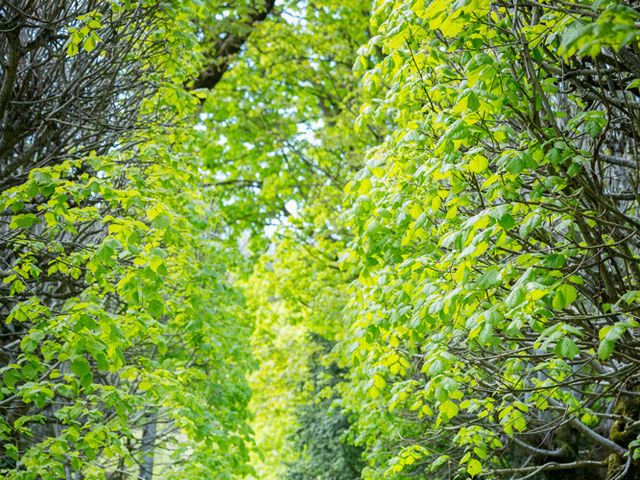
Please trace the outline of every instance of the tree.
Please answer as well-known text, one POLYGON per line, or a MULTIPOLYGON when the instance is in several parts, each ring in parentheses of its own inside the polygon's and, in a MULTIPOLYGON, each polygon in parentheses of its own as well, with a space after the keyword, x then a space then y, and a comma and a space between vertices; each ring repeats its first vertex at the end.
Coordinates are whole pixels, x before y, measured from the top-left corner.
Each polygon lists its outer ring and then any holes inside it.
POLYGON ((0 5, 1 120, 0 185, 1 319, 0 468, 3 478, 150 478, 155 474, 171 477, 208 478, 214 471, 219 479, 248 472, 248 387, 244 376, 252 365, 248 342, 250 324, 242 314, 243 296, 229 285, 225 264, 232 264, 233 253, 224 246, 224 232, 197 155, 203 138, 192 133, 206 91, 196 90, 201 66, 215 61, 219 78, 254 26, 274 5, 246 2, 231 16, 219 2, 36 2, 28 1, 0 5), (223 37, 235 47, 224 47, 223 37))
POLYGON ((512 2, 435 0, 402 2, 379 1, 372 22, 374 34, 357 63, 367 97, 358 124, 387 126, 393 133, 367 154, 367 165, 346 188, 350 201, 349 225, 357 235, 344 265, 360 277, 352 287, 352 345, 343 355, 353 374, 344 399, 358 418, 358 437, 366 446, 370 466, 363 478, 467 478, 638 478, 637 423, 638 242, 637 140, 638 136, 638 11, 636 2, 512 2))
POLYGON ((285 2, 279 14, 270 17, 250 38, 240 58, 216 88, 217 96, 204 104, 209 147, 202 152, 207 166, 218 175, 212 186, 217 192, 233 246, 241 237, 247 261, 235 267, 256 325, 251 344, 261 367, 251 376, 253 421, 256 443, 262 455, 255 455, 252 463, 260 480, 283 478, 300 453, 291 438, 299 426, 296 412, 308 406, 330 426, 337 417, 330 417, 327 403, 314 406, 312 380, 306 362, 316 347, 308 338, 311 332, 336 341, 344 330, 343 310, 349 278, 337 266, 338 258, 351 234, 339 224, 345 180, 360 168, 363 149, 375 141, 372 132, 353 137, 352 130, 360 94, 351 68, 360 45, 367 39, 368 1, 341 1, 285 2))
POLYGON ((376 0, 275 0, 61 1, 8 0, 0 6, 0 474, 9 479, 239 478, 490 479, 640 479, 640 422, 638 336, 640 277, 639 211, 640 7, 635 0, 376 0))
POLYGON ((345 438, 350 424, 344 414, 336 408, 337 392, 336 386, 343 381, 346 370, 339 368, 335 362, 326 363, 334 343, 316 334, 311 334, 310 343, 316 347, 308 361, 310 376, 309 382, 312 386, 309 402, 299 406, 296 413, 300 425, 293 438, 299 456, 288 468, 286 478, 290 480, 303 480, 312 478, 318 480, 354 480, 359 478, 363 466, 361 458, 362 450, 347 442, 345 438))

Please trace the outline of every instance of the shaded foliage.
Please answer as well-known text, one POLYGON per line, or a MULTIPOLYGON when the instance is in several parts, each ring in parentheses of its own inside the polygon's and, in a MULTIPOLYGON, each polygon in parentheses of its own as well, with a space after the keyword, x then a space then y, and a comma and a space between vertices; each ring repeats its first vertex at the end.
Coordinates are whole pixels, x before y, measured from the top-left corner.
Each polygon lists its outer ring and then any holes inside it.
MULTIPOLYGON (((158 83, 153 81, 153 72, 162 68, 169 50, 160 37, 166 20, 157 4, 149 2, 136 8, 118 7, 116 3, 87 0, 78 2, 41 2, 25 0, 4 2, 0 9, 0 54, 2 58, 2 80, 0 89, 0 192, 25 182, 31 169, 58 164, 71 158, 81 158, 91 152, 103 154, 113 147, 122 135, 159 119, 149 116, 140 119, 138 113, 141 103, 157 89, 158 83)), ((131 144, 127 143, 120 147, 126 149, 131 144)))
POLYGON ((318 480, 354 480, 359 478, 363 464, 361 459, 362 449, 351 444, 345 439, 350 424, 345 415, 336 408, 336 384, 344 381, 346 372, 334 362, 327 363, 327 357, 334 343, 316 334, 311 334, 310 345, 315 349, 309 359, 309 383, 313 386, 309 393, 311 400, 298 408, 296 414, 300 425, 293 438, 296 449, 300 453, 300 457, 288 467, 286 478, 290 480, 304 480, 312 478, 318 480))

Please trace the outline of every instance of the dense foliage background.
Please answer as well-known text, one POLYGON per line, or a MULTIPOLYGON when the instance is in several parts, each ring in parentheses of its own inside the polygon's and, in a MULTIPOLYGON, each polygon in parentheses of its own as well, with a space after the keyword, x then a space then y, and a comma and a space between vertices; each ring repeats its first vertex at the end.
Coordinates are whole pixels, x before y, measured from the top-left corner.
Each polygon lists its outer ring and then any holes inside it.
POLYGON ((634 0, 341 0, 108 0, 5 0, 0 8, 0 477, 10 479, 211 479, 240 478, 306 480, 397 479, 640 479, 640 241, 638 140, 640 132, 640 4, 634 0))

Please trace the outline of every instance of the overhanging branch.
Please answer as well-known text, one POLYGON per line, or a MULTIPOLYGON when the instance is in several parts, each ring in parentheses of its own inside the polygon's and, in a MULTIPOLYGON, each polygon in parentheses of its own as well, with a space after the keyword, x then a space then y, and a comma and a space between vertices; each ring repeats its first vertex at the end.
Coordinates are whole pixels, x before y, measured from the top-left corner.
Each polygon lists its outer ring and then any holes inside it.
POLYGON ((247 17, 243 23, 240 32, 230 34, 216 44, 208 56, 209 63, 194 82, 192 88, 197 89, 203 88, 208 89, 214 88, 227 70, 232 59, 241 49, 258 22, 264 21, 275 6, 275 0, 265 0, 263 5, 262 0, 259 0, 259 4, 247 17))

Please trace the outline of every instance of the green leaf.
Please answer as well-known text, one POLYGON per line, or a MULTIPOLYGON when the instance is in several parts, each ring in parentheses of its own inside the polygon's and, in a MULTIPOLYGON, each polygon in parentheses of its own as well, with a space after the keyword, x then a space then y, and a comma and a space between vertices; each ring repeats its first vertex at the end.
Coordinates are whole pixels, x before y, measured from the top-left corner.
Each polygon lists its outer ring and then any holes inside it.
POLYGON ((372 187, 372 182, 367 176, 360 181, 357 192, 361 195, 367 195, 370 191, 372 187))
POLYGON ((101 40, 97 33, 93 31, 87 36, 83 44, 83 47, 86 52, 90 52, 94 50, 96 46, 101 40))
POLYGON ((493 326, 491 322, 487 319, 483 322, 483 326, 478 335, 478 342, 481 344, 487 344, 491 339, 493 335, 493 326))
POLYGON ((159 318, 163 315, 164 311, 164 304, 161 300, 154 299, 150 301, 149 306, 149 311, 151 315, 155 318, 159 318))
POLYGON ((488 162, 487 158, 481 155, 476 155, 470 160, 468 167, 469 171, 473 173, 480 173, 486 170, 488 167, 489 162, 488 162))
POLYGON ((556 289, 555 295, 552 302, 553 307, 557 310, 561 310, 572 304, 576 300, 577 296, 577 292, 576 288, 568 284, 564 284, 556 289))
POLYGON ((468 464, 467 467, 467 473, 472 477, 474 477, 482 472, 482 467, 483 469, 481 462, 476 459, 471 459, 468 464))
POLYGON ((66 52, 68 56, 72 57, 76 55, 78 53, 79 49, 78 44, 74 41, 72 41, 68 44, 66 52))
POLYGON ((503 229, 508 230, 512 229, 516 224, 514 217, 510 214, 506 212, 498 221, 498 223, 503 229))
POLYGON ((518 306, 523 303, 526 297, 526 290, 520 285, 513 285, 512 289, 506 298, 505 302, 509 308, 514 308, 518 306))
POLYGON ((11 224, 11 228, 28 228, 36 224, 40 223, 40 219, 34 214, 23 214, 19 215, 15 215, 12 220, 11 224))
POLYGON ((538 214, 533 214, 527 216, 525 220, 521 225, 519 229, 519 235, 524 238, 527 238, 531 233, 534 230, 540 226, 542 222, 542 216, 538 214))
POLYGON ((10 367, 3 375, 3 381, 5 385, 12 389, 18 381, 22 379, 19 371, 10 367))
POLYGON ((441 455, 437 458, 430 464, 429 469, 432 473, 446 463, 450 457, 449 455, 441 455))
POLYGON ((163 230, 167 228, 171 223, 171 220, 169 216, 165 214, 159 214, 153 219, 151 223, 155 228, 163 230))
POLYGON ((614 350, 615 346, 615 341, 605 339, 600 342, 598 349, 598 354, 601 360, 605 360, 611 356, 614 350))
POLYGON ((601 341, 598 350, 598 354, 602 360, 604 360, 611 356, 614 350, 615 345, 629 328, 634 325, 628 321, 622 321, 615 324, 606 326, 600 329, 599 333, 599 337, 601 341))
POLYGON ((71 363, 71 371, 80 378, 82 386, 86 386, 92 383, 93 378, 90 366, 87 360, 83 357, 76 357, 71 363))
POLYGON ((436 360, 432 362, 428 370, 428 374, 433 377, 437 376, 438 375, 444 371, 444 364, 441 359, 436 359, 436 360))
POLYGON ((476 288, 482 290, 486 290, 497 285, 501 284, 500 275, 500 270, 497 268, 492 268, 487 270, 484 274, 477 279, 475 284, 476 288))
POLYGON ((559 356, 567 358, 572 359, 579 354, 579 350, 576 344, 572 339, 567 337, 562 337, 556 344, 555 351, 559 356))
POLYGON ((454 402, 450 400, 445 400, 440 406, 440 410, 448 420, 452 419, 454 417, 458 414, 459 410, 458 405, 454 402))

